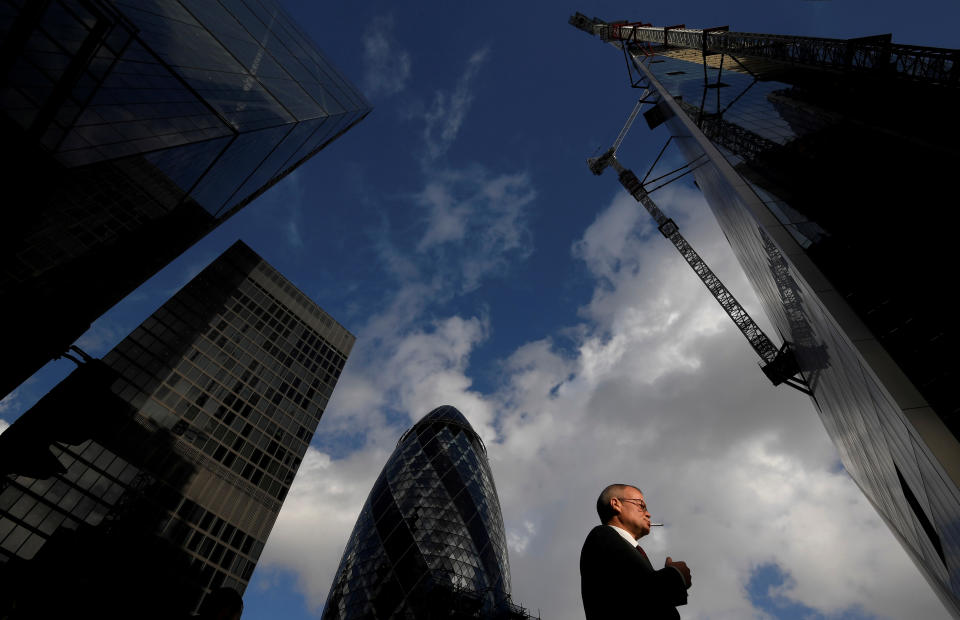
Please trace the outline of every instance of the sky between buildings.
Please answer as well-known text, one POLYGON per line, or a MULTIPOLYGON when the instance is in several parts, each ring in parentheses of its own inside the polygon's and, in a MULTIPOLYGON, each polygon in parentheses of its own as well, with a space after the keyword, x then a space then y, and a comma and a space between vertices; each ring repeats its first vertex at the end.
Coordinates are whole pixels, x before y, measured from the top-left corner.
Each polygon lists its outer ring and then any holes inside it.
MULTIPOLYGON (((592 504, 607 482, 635 483, 644 490, 655 520, 667 523, 644 541, 655 565, 669 555, 692 566, 693 584, 683 618, 939 618, 948 616, 905 553, 846 474, 808 398, 785 387, 773 388, 762 375, 752 350, 702 285, 609 172, 599 179, 588 172, 584 160, 610 146, 636 99, 619 52, 565 23, 572 13, 699 28, 729 24, 731 30, 846 38, 891 32, 895 42, 958 48, 957 3, 938 1, 767 0, 754 2, 614 3, 501 2, 333 3, 287 0, 287 8, 338 68, 368 96, 375 108, 367 119, 200 243, 95 323, 77 344, 101 356, 239 237, 359 337, 245 597, 245 618, 311 618, 319 614, 359 508, 402 432, 433 407, 449 403, 463 411, 487 444, 508 531, 514 600, 553 620, 582 618, 577 564, 582 540, 597 519, 592 504)), ((772 330, 698 190, 682 180, 655 194, 656 201, 763 327, 772 330)), ((10 423, 73 368, 69 361, 51 363, 0 404, 0 418, 10 423)), ((620 161, 643 174, 668 136, 664 127, 651 132, 639 121, 621 148, 620 161)), ((891 98, 891 110, 922 110, 922 103, 891 98)), ((663 171, 683 163, 670 150, 663 171)))

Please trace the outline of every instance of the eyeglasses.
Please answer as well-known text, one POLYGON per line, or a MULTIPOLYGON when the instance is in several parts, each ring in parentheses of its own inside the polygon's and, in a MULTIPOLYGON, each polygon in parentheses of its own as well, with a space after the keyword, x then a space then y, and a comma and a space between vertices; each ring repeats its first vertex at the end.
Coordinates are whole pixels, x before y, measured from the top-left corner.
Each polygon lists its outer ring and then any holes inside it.
POLYGON ((618 497, 619 500, 629 502, 639 502, 637 505, 642 512, 648 512, 647 507, 643 499, 629 498, 624 498, 618 497))

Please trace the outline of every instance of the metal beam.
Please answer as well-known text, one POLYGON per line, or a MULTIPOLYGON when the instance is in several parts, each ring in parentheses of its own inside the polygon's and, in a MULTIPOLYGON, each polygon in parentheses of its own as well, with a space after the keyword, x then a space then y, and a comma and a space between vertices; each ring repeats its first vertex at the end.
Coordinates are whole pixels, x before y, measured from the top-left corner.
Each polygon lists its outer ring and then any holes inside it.
POLYGON ((879 74, 931 85, 960 87, 960 50, 892 43, 890 34, 848 39, 839 39, 725 31, 714 28, 700 29, 646 26, 628 23, 611 24, 578 13, 570 19, 570 24, 608 42, 619 42, 694 49, 706 54, 726 53, 736 56, 762 58, 790 65, 866 74, 879 74))

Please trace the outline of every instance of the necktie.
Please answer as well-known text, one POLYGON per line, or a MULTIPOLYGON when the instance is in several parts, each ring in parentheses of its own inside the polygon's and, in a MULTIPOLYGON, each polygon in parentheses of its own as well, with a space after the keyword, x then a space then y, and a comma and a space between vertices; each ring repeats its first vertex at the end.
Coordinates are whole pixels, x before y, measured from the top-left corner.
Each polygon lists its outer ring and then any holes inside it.
POLYGON ((637 547, 636 548, 645 559, 648 559, 646 554, 645 552, 639 544, 635 546, 637 547))

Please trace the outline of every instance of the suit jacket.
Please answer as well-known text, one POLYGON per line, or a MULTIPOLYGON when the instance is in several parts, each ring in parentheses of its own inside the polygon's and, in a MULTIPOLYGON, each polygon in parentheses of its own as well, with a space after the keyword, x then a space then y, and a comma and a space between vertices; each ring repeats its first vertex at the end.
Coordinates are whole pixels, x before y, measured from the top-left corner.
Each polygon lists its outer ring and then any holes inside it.
POLYGON ((617 617, 635 617, 650 620, 668 619, 679 620, 680 616, 675 607, 687 603, 686 585, 678 571, 668 566, 656 571, 647 558, 632 546, 612 527, 598 524, 588 535, 582 549, 580 559, 581 587, 582 597, 587 620, 606 620, 617 617), (636 613, 623 613, 633 607, 636 613))

